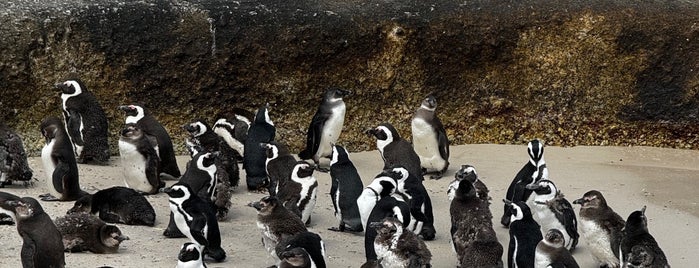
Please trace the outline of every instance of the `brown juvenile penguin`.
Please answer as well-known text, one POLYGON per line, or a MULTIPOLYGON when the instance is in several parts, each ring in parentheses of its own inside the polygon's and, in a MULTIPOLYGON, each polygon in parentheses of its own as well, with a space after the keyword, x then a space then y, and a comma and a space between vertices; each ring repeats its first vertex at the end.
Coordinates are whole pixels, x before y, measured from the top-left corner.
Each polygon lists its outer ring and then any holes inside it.
POLYGON ((88 251, 99 254, 110 253, 117 253, 121 242, 130 238, 123 235, 121 231, 117 226, 107 224, 92 214, 86 213, 74 213, 56 219, 55 224, 61 234, 63 239, 64 250, 70 252, 79 252, 88 251))
POLYGON ((572 203, 581 205, 579 213, 578 224, 580 231, 581 240, 587 243, 589 251, 600 266, 606 266, 610 268, 620 267, 619 258, 619 248, 625 221, 609 206, 601 192, 592 190, 585 193, 582 198, 573 201, 572 203))
POLYGON ((381 260, 381 265, 386 268, 400 268, 409 267, 422 268, 431 267, 430 263, 432 255, 423 241, 419 239, 417 235, 412 232, 405 230, 402 222, 395 218, 389 217, 380 222, 372 222, 369 227, 377 230, 377 237, 375 238, 374 245, 378 259, 381 260))
POLYGON ((305 225, 298 216, 286 209, 276 197, 268 196, 256 202, 249 203, 248 206, 255 208, 258 212, 257 221, 257 226, 261 229, 262 235, 262 243, 265 248, 274 258, 278 258, 276 251, 277 244, 283 239, 307 231, 305 225))

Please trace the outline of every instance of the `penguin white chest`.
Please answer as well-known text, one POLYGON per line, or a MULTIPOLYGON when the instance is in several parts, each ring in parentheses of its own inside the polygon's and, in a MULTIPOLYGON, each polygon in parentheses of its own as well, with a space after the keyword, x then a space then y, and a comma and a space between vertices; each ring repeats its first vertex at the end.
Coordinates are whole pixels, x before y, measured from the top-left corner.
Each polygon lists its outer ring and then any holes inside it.
POLYGON ((320 141, 318 149, 315 156, 318 160, 321 157, 329 157, 332 153, 332 148, 331 144, 336 143, 341 133, 342 128, 344 123, 345 113, 346 108, 344 102, 332 109, 332 113, 326 122, 323 127, 320 141))
POLYGON ((119 143, 119 149, 121 162, 124 172, 124 181, 126 186, 135 190, 145 192, 151 192, 153 187, 148 181, 146 174, 146 158, 139 152, 134 144, 120 140, 119 143))
POLYGON ((610 236, 597 222, 587 219, 581 217, 578 221, 581 235, 588 244, 588 248, 593 256, 598 262, 606 264, 611 267, 618 267, 619 261, 612 250, 610 236))
POLYGON ((363 190, 363 191, 357 200, 357 203, 363 228, 366 230, 368 223, 367 225, 368 218, 371 212, 378 200, 378 196, 376 191, 368 187, 363 190))
POLYGON ((394 252, 386 245, 378 243, 374 243, 374 247, 377 258, 381 260, 382 267, 387 268, 403 268, 408 266, 408 260, 404 259, 399 256, 394 252))
POLYGON ((311 215, 316 203, 317 195, 317 182, 315 178, 310 179, 304 179, 306 180, 300 184, 302 184, 302 188, 299 201, 297 202, 297 206, 302 209, 301 213, 303 222, 307 222, 311 215), (306 202, 305 206, 301 207, 303 202, 306 202))
POLYGON ((549 255, 543 252, 537 248, 536 252, 535 253, 535 263, 534 267, 537 268, 546 268, 552 261, 549 255))
POLYGON ((544 237, 549 229, 558 229, 563 234, 565 247, 569 249, 572 244, 572 241, 564 225, 557 219, 555 215, 547 205, 535 204, 533 207, 535 211, 533 215, 535 219, 540 225, 540 229, 544 237))
POLYGON ((42 148, 41 156, 43 165, 47 180, 46 181, 46 186, 48 189, 50 194, 57 197, 61 195, 53 186, 53 175, 56 165, 56 163, 50 154, 53 152, 55 144, 55 138, 47 144, 42 148))
POLYGON ((214 127, 214 132, 218 135, 223 138, 223 139, 229 147, 235 150, 242 156, 244 153, 244 146, 241 142, 234 138, 232 134, 228 130, 223 127, 214 127))
POLYGON ((439 146, 437 133, 434 130, 431 125, 421 118, 414 118, 411 123, 413 144, 415 151, 420 158, 421 166, 429 172, 440 171, 443 169, 446 162, 441 156, 439 150, 439 146))

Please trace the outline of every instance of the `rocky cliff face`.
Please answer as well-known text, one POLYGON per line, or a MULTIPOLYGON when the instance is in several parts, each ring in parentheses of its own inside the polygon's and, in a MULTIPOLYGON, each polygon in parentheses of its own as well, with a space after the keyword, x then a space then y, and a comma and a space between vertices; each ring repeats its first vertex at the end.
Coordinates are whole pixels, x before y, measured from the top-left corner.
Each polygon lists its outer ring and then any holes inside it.
POLYGON ((198 116, 213 121, 234 108, 253 110, 265 103, 272 103, 271 116, 278 128, 278 138, 296 151, 303 145, 306 128, 326 87, 340 86, 356 93, 346 99, 348 111, 341 142, 353 151, 375 148, 372 140, 361 131, 384 121, 392 122, 407 138, 410 133, 410 118, 424 96, 432 91, 439 100, 439 113, 453 143, 522 143, 536 137, 557 145, 648 145, 698 149, 699 79, 699 4, 691 1, 440 1, 314 1, 142 0, 138 1, 14 0, 0 8, 0 79, 2 119, 24 136, 26 146, 35 156, 41 146, 38 124, 45 115, 60 115, 60 100, 51 85, 74 73, 78 75, 96 95, 109 115, 113 152, 124 117, 116 106, 134 101, 146 105, 180 143, 184 134, 180 126, 198 116))

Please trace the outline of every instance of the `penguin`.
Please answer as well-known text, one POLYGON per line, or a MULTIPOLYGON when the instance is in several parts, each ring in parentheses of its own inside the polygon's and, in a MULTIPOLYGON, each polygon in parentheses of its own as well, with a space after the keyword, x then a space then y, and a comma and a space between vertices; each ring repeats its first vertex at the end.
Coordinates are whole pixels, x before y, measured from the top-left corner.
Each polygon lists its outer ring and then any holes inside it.
POLYGON ((475 167, 471 165, 462 165, 459 170, 455 174, 455 178, 450 184, 447 191, 449 201, 452 201, 454 198, 460 182, 463 180, 467 180, 472 183, 476 190, 476 194, 481 200, 489 202, 491 199, 489 195, 489 191, 486 185, 482 182, 477 174, 475 167))
MULTIPOLYGON (((0 206, 0 225, 12 225, 16 223, 15 215, 13 211, 7 210, 0 206)), ((6 201, 19 201, 20 197, 10 193, 0 191, 0 204, 2 204, 6 201)))
POLYGON ((280 200, 273 196, 267 196, 262 198, 258 201, 249 203, 248 206, 257 209, 257 227, 261 230, 262 238, 262 243, 266 250, 275 258, 280 258, 276 251, 278 243, 284 239, 307 231, 305 224, 299 217, 284 207, 280 200))
POLYGON ((210 203, 199 197, 186 183, 179 182, 169 188, 166 188, 165 192, 169 197, 169 205, 175 222, 178 229, 194 243, 202 246, 203 254, 211 257, 217 262, 221 262, 226 258, 226 254, 221 245, 221 238, 218 224, 215 213, 210 203))
POLYGON ((620 262, 623 267, 669 268, 670 266, 664 253, 653 236, 649 233, 647 219, 645 214, 646 206, 641 209, 633 212, 627 217, 620 245, 620 262))
POLYGON ((503 247, 498 241, 492 226, 492 215, 489 208, 489 201, 481 199, 477 194, 477 190, 470 180, 465 179, 461 179, 450 204, 451 230, 450 229, 452 245, 457 255, 457 267, 503 267, 502 259, 503 247))
POLYGON ((579 268, 579 266, 571 254, 564 245, 566 241, 562 232, 558 229, 549 229, 544 237, 544 239, 540 241, 536 247, 535 254, 535 268, 545 268, 551 265, 561 265, 567 268, 579 268))
POLYGON ((15 181, 25 182, 25 186, 30 183, 33 175, 33 171, 29 166, 27 160, 27 155, 25 151, 21 137, 11 129, 3 122, 0 121, 0 189, 7 185, 11 185, 15 181))
POLYGON ((522 267, 534 267, 536 246, 543 238, 541 233, 539 224, 533 219, 529 206, 523 201, 519 201, 514 203, 507 200, 502 200, 512 211, 510 212, 511 218, 509 229, 510 238, 509 242, 507 259, 509 268, 522 267))
POLYGON ((269 142, 271 143, 264 143, 259 145, 264 147, 266 151, 266 171, 269 182, 267 187, 269 195, 276 195, 279 188, 283 188, 287 182, 291 179, 292 172, 297 163, 296 158, 290 154, 288 150, 285 146, 274 141, 269 142))
POLYGON ((170 135, 161 123, 142 105, 134 104, 118 106, 118 109, 123 111, 126 115, 125 124, 134 124, 146 134, 146 135, 154 137, 157 143, 157 153, 160 159, 159 166, 159 170, 164 173, 169 174, 171 177, 178 178, 182 176, 177 163, 173 145, 170 135))
POLYGON ((413 146, 415 151, 419 157, 422 169, 424 174, 433 174, 430 179, 440 179, 449 166, 449 141, 444 127, 435 111, 437 107, 437 99, 432 95, 428 95, 422 102, 420 107, 416 111, 411 121, 412 139, 413 146))
POLYGON ((333 145, 330 166, 331 187, 330 194, 334 209, 334 214, 339 223, 338 227, 329 228, 329 230, 342 232, 346 231, 353 232, 359 232, 363 231, 363 227, 357 201, 363 191, 364 187, 360 176, 355 166, 351 161, 347 152, 342 146, 337 145, 333 145))
POLYGON ((304 161, 298 161, 291 174, 290 180, 285 183, 283 188, 280 188, 277 196, 286 208, 293 212, 298 212, 303 222, 309 225, 311 215, 316 203, 317 195, 317 188, 318 184, 316 179, 313 175, 314 168, 315 167, 304 161))
POLYGON ((123 166, 124 182, 127 187, 132 188, 144 194, 154 194, 164 187, 165 183, 160 179, 160 159, 157 152, 157 148, 153 148, 158 144, 153 144, 148 138, 145 132, 133 123, 129 123, 122 129, 118 144, 122 167, 123 166))
POLYGON ((244 145, 247 139, 247 132, 251 124, 250 120, 246 117, 241 115, 235 114, 232 118, 223 117, 218 119, 213 126, 213 130, 225 143, 228 147, 234 150, 237 162, 242 162, 244 151, 244 145))
POLYGON ((340 88, 330 88, 325 91, 323 99, 311 121, 307 131, 307 140, 305 149, 301 151, 298 155, 302 160, 313 159, 319 170, 327 172, 329 170, 320 168, 320 158, 325 157, 330 157, 332 152, 332 144, 336 143, 341 133, 344 122, 346 107, 343 98, 351 94, 351 92, 340 88))
POLYGON ((588 248, 593 257, 600 267, 615 268, 620 267, 619 258, 619 248, 622 236, 622 230, 625 226, 625 222, 607 203, 602 193, 596 190, 592 190, 587 192, 579 199, 573 201, 573 204, 577 204, 581 205, 579 213, 579 221, 580 233, 582 240, 587 242, 588 248))
POLYGON ((541 227, 542 235, 550 229, 557 229, 561 231, 564 239, 564 247, 570 251, 574 250, 578 242, 579 236, 577 229, 578 225, 574 210, 572 206, 564 196, 557 188, 553 182, 549 180, 541 180, 536 183, 527 185, 525 189, 533 191, 534 203, 532 210, 533 217, 541 227))
POLYGON ((421 240, 412 232, 405 230, 402 222, 394 218, 386 218, 382 221, 370 223, 370 228, 376 229, 378 234, 374 242, 374 246, 377 256, 381 261, 381 265, 386 268, 393 268, 414 267, 427 268, 431 267, 431 261, 432 255, 425 243, 421 240))
MULTIPOLYGON (((505 199, 512 201, 514 203, 520 201, 528 202, 532 191, 525 188, 527 184, 533 184, 542 179, 548 179, 548 172, 543 155, 544 151, 544 143, 536 139, 529 142, 527 148, 528 148, 529 160, 516 175, 508 188, 505 199)), ((505 204, 503 216, 501 218, 501 224, 507 228, 509 225, 511 217, 510 213, 512 210, 505 204)), ((531 201, 528 205, 532 205, 531 201)))
POLYGON ((411 224, 405 228, 420 235, 425 240, 434 240, 436 233, 434 225, 434 218, 432 209, 432 205, 430 197, 422 183, 419 179, 411 175, 408 170, 401 166, 393 167, 392 170, 401 174, 401 178, 397 182, 397 187, 396 191, 403 196, 410 206, 411 224))
MULTIPOLYGON (((379 200, 384 197, 395 195, 397 184, 397 180, 401 178, 403 174, 389 170, 384 170, 375 177, 370 184, 365 187, 356 201, 358 208, 363 229, 368 231, 368 220, 372 211, 379 200)), ((381 219, 376 219, 377 221, 383 219, 384 217, 379 218, 381 219)))
POLYGON ((103 109, 95 97, 79 79, 71 79, 57 84, 54 87, 61 92, 62 106, 64 121, 70 141, 74 148, 74 152, 79 163, 87 163, 95 161, 99 163, 105 163, 109 160, 110 156, 108 140, 108 123, 106 115, 103 109))
POLYGON ((50 116, 44 119, 40 125, 40 129, 45 139, 45 144, 42 150, 41 154, 44 170, 47 176, 47 186, 49 193, 38 196, 44 201, 74 201, 87 193, 80 189, 78 168, 71 144, 63 124, 57 117, 50 116))
POLYGON ((21 262, 23 267, 54 267, 61 268, 65 266, 64 246, 63 246, 61 234, 53 222, 48 214, 46 214, 42 207, 36 199, 29 197, 23 197, 18 200, 6 200, 0 206, 5 211, 12 211, 16 220, 17 230, 23 241, 21 252, 21 262))
POLYGON ((384 161, 384 170, 394 166, 402 166, 406 168, 412 176, 422 179, 422 169, 420 163, 420 159, 410 143, 402 138, 394 127, 389 123, 383 123, 375 128, 365 131, 366 134, 373 135, 377 140, 377 147, 384 161))
POLYGON ((326 267, 325 258, 325 250, 323 241, 319 235, 311 232, 302 232, 295 235, 283 238, 277 245, 275 250, 281 262, 278 267, 282 268, 287 267, 304 267, 309 268, 313 267, 318 268, 322 268, 326 267))
POLYGON ((195 243, 189 242, 185 242, 181 247, 180 251, 178 255, 178 260, 177 264, 175 268, 205 268, 207 267, 203 259, 203 255, 201 251, 201 246, 195 243))
POLYGON ((67 214, 82 213, 98 214, 99 219, 109 223, 118 223, 130 225, 135 225, 154 226, 156 215, 155 210, 146 198, 133 189, 121 186, 116 186, 100 190, 91 195, 86 195, 75 201, 73 207, 68 210, 67 214))
POLYGON ((216 165, 219 171, 217 175, 220 181, 226 181, 233 187, 237 187, 239 180, 239 169, 235 155, 235 151, 226 145, 224 140, 220 137, 201 119, 198 119, 193 122, 185 125, 182 127, 189 133, 190 137, 188 141, 200 146, 202 152, 218 152, 216 165))
POLYGON ((117 226, 107 224, 92 214, 84 213, 73 213, 56 219, 54 223, 62 236, 62 241, 64 246, 64 250, 68 252, 78 252, 89 251, 96 254, 117 253, 121 242, 130 238, 122 234, 121 230, 117 226))
POLYGON ((260 143, 268 143, 274 140, 276 130, 269 116, 269 103, 258 110, 253 123, 248 130, 248 137, 245 143, 243 161, 243 167, 245 170, 247 187, 249 191, 258 191, 266 187, 269 182, 267 176, 265 167, 266 159, 266 154, 264 149, 259 146, 260 143))

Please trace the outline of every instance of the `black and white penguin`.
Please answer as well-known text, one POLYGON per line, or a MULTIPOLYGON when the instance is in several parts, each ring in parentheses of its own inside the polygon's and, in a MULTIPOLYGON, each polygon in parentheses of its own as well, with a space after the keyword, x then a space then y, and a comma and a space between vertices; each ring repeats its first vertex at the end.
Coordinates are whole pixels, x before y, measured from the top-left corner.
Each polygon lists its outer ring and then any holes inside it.
POLYGON ((558 229, 549 229, 544 236, 544 239, 539 242, 536 248, 535 255, 535 268, 546 268, 551 265, 555 266, 560 265, 567 268, 578 268, 579 266, 570 252, 566 248, 564 244, 566 241, 562 232, 558 229))
POLYGON ((581 205, 579 213, 579 223, 581 239, 587 243, 587 248, 600 267, 616 268, 620 267, 618 254, 624 226, 625 222, 607 203, 602 193, 596 190, 592 190, 585 193, 582 198, 573 201, 573 204, 577 204, 581 205))
POLYGON ((68 210, 67 214, 82 213, 98 214, 99 218, 110 223, 120 223, 130 225, 137 225, 154 226, 156 217, 155 210, 145 197, 136 191, 130 188, 120 186, 116 186, 100 190, 91 195, 86 195, 75 201, 74 206, 68 210))
POLYGON ((11 185, 13 181, 19 181, 28 184, 32 178, 33 174, 33 170, 29 166, 27 160, 27 155, 24 149, 21 137, 11 129, 3 122, 0 121, 0 188, 2 188, 6 185, 11 185))
POLYGON ((29 197, 23 197, 18 200, 7 200, 0 205, 3 210, 12 212, 16 220, 17 230, 23 241, 20 257, 21 256, 22 267, 54 267, 61 268, 65 266, 64 248, 61 235, 56 226, 51 219, 49 215, 45 213, 42 207, 36 199, 29 197))
POLYGON ((464 179, 458 180, 459 185, 453 194, 454 197, 451 201, 450 205, 451 227, 450 231, 451 235, 452 245, 457 255, 458 262, 457 267, 503 267, 502 259, 503 247, 498 241, 492 226, 492 215, 489 208, 489 201, 481 199, 477 194, 477 190, 470 180, 464 179))
POLYGON ((664 253, 653 236, 649 233, 647 221, 645 214, 646 205, 640 210, 634 211, 627 218, 620 244, 620 262, 623 267, 670 268, 670 266, 664 253))
POLYGON ((432 255, 425 243, 421 240, 412 232, 405 230, 402 222, 394 218, 386 218, 382 221, 370 223, 370 228, 375 228, 378 234, 374 242, 374 246, 378 259, 381 260, 381 265, 385 268, 402 268, 406 267, 427 268, 431 267, 431 261, 432 255))
POLYGON ((106 115, 100 104, 95 97, 80 80, 72 79, 64 82, 56 84, 55 88, 61 91, 62 107, 66 129, 79 163, 87 163, 93 161, 104 163, 108 161, 110 156, 108 140, 108 123, 106 115))
POLYGON ((287 237, 291 237, 308 230, 299 217, 284 207, 282 203, 275 196, 266 196, 258 201, 249 203, 248 206, 255 208, 257 211, 257 226, 260 230, 262 235, 262 243, 266 250, 275 258, 279 258, 276 249, 279 242, 287 237))
POLYGON ((130 105, 124 105, 117 107, 126 113, 125 124, 134 124, 146 134, 146 135, 154 137, 157 143, 157 153, 160 159, 159 166, 159 170, 175 178, 179 178, 181 175, 176 159, 174 149, 170 135, 162 125, 143 105, 132 104, 130 105))
POLYGON ((432 95, 428 95, 422 102, 420 107, 416 111, 411 123, 412 137, 412 144, 420 160, 421 166, 425 174, 434 174, 431 179, 440 179, 449 166, 449 141, 443 125, 437 116, 435 111, 437 107, 437 99, 432 95))
POLYGON ((193 242, 202 246, 204 254, 212 257, 215 261, 220 262, 226 258, 226 254, 221 245, 221 237, 218 224, 214 210, 211 203, 199 197, 186 183, 179 182, 169 188, 166 188, 165 192, 169 197, 169 205, 175 222, 178 229, 193 242))
MULTIPOLYGON (((372 211, 379 200, 384 197, 395 195, 402 200, 402 197, 396 195, 397 181, 403 176, 400 173, 389 170, 384 170, 374 178, 370 184, 365 187, 356 201, 358 208, 362 225, 364 230, 368 231, 367 227, 369 222, 368 220, 372 211)), ((374 220, 377 221, 383 219, 384 217, 374 220)))
MULTIPOLYGON (((16 221, 14 211, 7 210, 0 206, 0 225, 11 225, 15 224, 16 221)), ((19 201, 20 197, 10 193, 0 191, 0 204, 2 204, 6 201, 19 201)))
POLYGON ((205 268, 207 267, 203 259, 204 259, 201 246, 198 244, 190 242, 185 242, 181 247, 180 251, 178 255, 178 260, 177 264, 175 268, 205 268))
POLYGON ((129 123, 122 129, 118 143, 121 162, 123 168, 124 180, 125 186, 134 189, 144 194, 154 194, 164 187, 165 183, 161 180, 160 173, 160 159, 157 152, 157 144, 153 144, 145 132, 133 123, 129 123))
POLYGON ((431 200, 427 191, 423 185, 421 180, 411 175, 403 166, 392 167, 392 170, 401 174, 401 178, 397 182, 397 192, 405 197, 406 201, 410 206, 411 223, 405 228, 419 235, 425 240, 434 240, 436 233, 434 225, 434 219, 431 200))
POLYGON ((286 208, 295 213, 298 211, 303 222, 309 225, 312 212, 315 206, 317 198, 317 188, 318 184, 316 179, 313 175, 314 170, 314 166, 304 161, 298 161, 292 172, 290 180, 285 183, 283 188, 279 188, 277 196, 286 208))
POLYGON ((267 187, 269 195, 276 195, 279 188, 282 188, 291 178, 293 170, 297 163, 296 158, 290 154, 288 150, 285 146, 274 141, 269 142, 271 143, 264 143, 260 145, 266 149, 266 171, 269 182, 267 187))
POLYGON ((326 267, 325 258, 325 249, 323 241, 319 235, 311 232, 302 232, 295 235, 283 238, 277 245, 275 250, 281 262, 277 267, 282 268, 287 267, 322 268, 326 267))
POLYGON ((223 117, 218 119, 213 126, 213 131, 222 138, 226 145, 235 151, 236 155, 236 158, 240 163, 243 159, 244 149, 244 145, 247 139, 247 132, 252 122, 246 116, 235 114, 231 117, 223 117))
POLYGON ((357 201, 363 191, 364 187, 357 169, 351 161, 347 152, 342 146, 334 145, 332 150, 332 154, 330 164, 331 187, 330 194, 334 209, 334 213, 339 223, 338 227, 329 228, 328 230, 344 232, 345 230, 351 232, 359 232, 363 231, 363 227, 357 201))
POLYGON ((81 252, 88 251, 99 254, 110 253, 117 253, 121 242, 130 238, 122 234, 121 230, 117 226, 107 224, 92 214, 86 213, 73 213, 56 219, 55 224, 61 234, 65 252, 81 252))
POLYGON ((45 139, 45 144, 42 150, 41 156, 43 165, 47 178, 46 185, 49 190, 49 194, 45 194, 38 196, 44 201, 74 201, 87 193, 80 189, 78 168, 70 141, 63 123, 56 117, 51 116, 44 119, 40 125, 40 129, 45 139))
POLYGON ((320 158, 325 157, 330 157, 332 152, 332 147, 337 141, 341 133, 343 127, 346 108, 342 98, 351 94, 352 92, 338 88, 328 88, 324 94, 323 99, 310 124, 307 131, 307 137, 306 148, 298 154, 302 160, 313 159, 317 167, 320 168, 320 158))
MULTIPOLYGON (((536 139, 529 142, 527 147, 528 149, 529 160, 516 175, 508 188, 505 199, 512 201, 514 203, 521 201, 528 202, 533 191, 526 189, 526 185, 535 183, 542 179, 548 179, 548 170, 545 163, 543 155, 544 153, 544 143, 536 139)), ((501 218, 501 224, 506 227, 508 227, 510 222, 510 213, 512 210, 505 204, 503 216, 501 218)), ((528 205, 532 205, 534 203, 529 202, 528 205)))
POLYGON ((541 180, 533 184, 526 185, 526 190, 533 190, 534 204, 532 208, 533 217, 541 227, 542 234, 551 229, 557 229, 561 231, 564 239, 564 244, 565 248, 571 251, 575 249, 579 239, 577 219, 573 207, 564 196, 557 188, 553 182, 549 180, 541 180))
POLYGON ((533 218, 529 207, 525 202, 521 201, 514 203, 504 200, 502 201, 511 209, 511 220, 509 228, 510 241, 509 242, 507 259, 509 268, 522 267, 534 267, 535 259, 535 253, 537 245, 543 238, 540 230, 540 226, 533 218))
POLYGON ((218 171, 216 175, 221 182, 225 181, 233 187, 237 187, 239 180, 239 169, 234 150, 226 145, 224 140, 220 137, 201 119, 198 119, 193 122, 184 125, 183 128, 187 131, 190 136, 186 141, 188 143, 192 143, 199 148, 196 152, 190 151, 193 156, 200 152, 217 152, 216 163, 218 171))
POLYGON ((269 106, 268 104, 258 109, 253 123, 248 130, 248 137, 245 143, 244 152, 243 168, 245 169, 247 187, 249 191, 259 191, 266 187, 269 182, 267 175, 265 166, 266 160, 266 150, 258 145, 261 143, 269 143, 274 140, 276 130, 272 121, 269 116, 269 106))
POLYGON ((377 147, 384 161, 384 170, 396 166, 402 166, 408 170, 410 174, 422 180, 422 169, 420 163, 420 159, 409 142, 401 138, 397 130, 389 123, 383 123, 375 128, 366 131, 366 133, 374 136, 377 140, 377 147))

